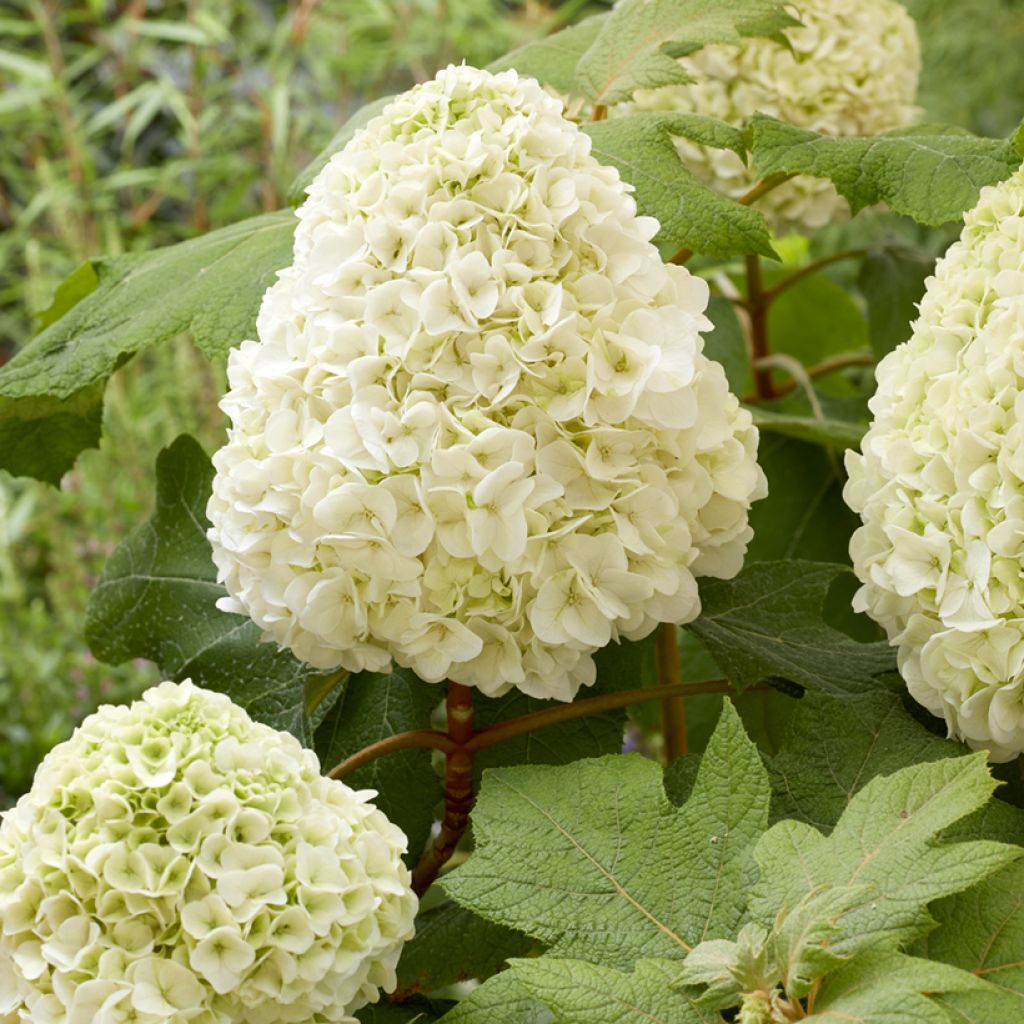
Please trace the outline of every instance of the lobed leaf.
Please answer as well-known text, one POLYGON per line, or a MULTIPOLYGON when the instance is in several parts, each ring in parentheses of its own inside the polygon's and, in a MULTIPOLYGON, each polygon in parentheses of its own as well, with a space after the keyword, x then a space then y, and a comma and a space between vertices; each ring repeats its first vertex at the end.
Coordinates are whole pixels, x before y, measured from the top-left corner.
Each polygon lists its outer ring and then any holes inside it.
POLYGON ((491 63, 486 70, 496 73, 509 69, 515 69, 519 74, 531 77, 565 95, 573 92, 577 64, 585 52, 591 47, 608 15, 604 14, 594 16, 552 34, 529 42, 491 63))
POLYGON ((879 689, 839 699, 820 693, 808 693, 792 710, 781 750, 768 761, 775 798, 772 811, 777 818, 791 818, 824 829, 833 827, 857 792, 876 776, 889 774, 914 763, 930 762, 963 753, 963 746, 932 734, 906 712, 898 694, 879 689))
POLYGON ((575 89, 594 104, 611 105, 628 100, 635 91, 690 81, 677 59, 711 43, 738 43, 744 36, 773 35, 798 22, 786 13, 783 0, 733 0, 727 5, 715 0, 625 0, 614 8, 603 22, 593 43, 576 65, 575 89))
POLYGON ((510 969, 515 979, 530 995, 553 1011, 557 1024, 591 1024, 599 1020, 604 1024, 700 1024, 710 1018, 672 987, 679 974, 679 964, 671 961, 640 960, 631 974, 579 960, 544 957, 539 959, 514 961, 510 969))
POLYGON ((750 150, 757 174, 797 173, 830 179, 855 211, 883 201, 895 212, 932 227, 956 220, 976 204, 981 187, 1005 180, 1020 164, 1021 159, 1011 141, 977 137, 959 128, 925 125, 872 137, 835 138, 790 125, 762 114, 755 114, 749 125, 750 150))
POLYGON ((685 126, 693 122, 687 114, 637 113, 584 125, 584 129, 593 141, 593 155, 602 163, 616 167, 624 179, 635 187, 638 211, 659 221, 661 228, 654 240, 666 258, 684 248, 708 255, 725 258, 752 253, 777 258, 772 246, 767 224, 762 214, 712 190, 698 180, 681 162, 672 139, 673 134, 686 134, 685 126))
POLYGON ((0 370, 0 468, 56 483, 82 450, 99 441, 103 390, 110 375, 140 350, 189 331, 207 357, 220 357, 253 333, 260 299, 280 268, 290 263, 295 216, 286 211, 253 218, 183 243, 141 254, 131 254, 94 261, 95 287, 88 291, 89 274, 80 267, 57 297, 56 308, 65 310, 0 370))
POLYGON ((659 766, 632 754, 581 761, 559 768, 521 767, 488 771, 472 818, 478 848, 468 861, 443 878, 442 887, 462 905, 491 920, 539 938, 559 957, 580 957, 617 967, 628 967, 643 957, 679 959, 704 938, 730 934, 742 916, 748 890, 754 879, 751 848, 767 821, 768 783, 764 765, 729 704, 702 760, 692 797, 681 809, 674 808, 663 791, 659 766))
POLYGON ((442 1018, 441 1024, 556 1024, 555 1017, 547 1007, 537 1001, 523 988, 508 970, 492 977, 474 990, 442 1018))
POLYGON ((951 896, 933 905, 931 911, 939 926, 918 945, 920 954, 967 970, 1000 989, 1009 1012, 1002 1019, 1024 1019, 1024 862, 1017 861, 968 890, 951 896))
POLYGON ((934 900, 964 890, 1021 856, 1023 848, 984 840, 936 844, 939 832, 988 802, 996 784, 987 770, 984 753, 910 766, 891 775, 876 777, 853 796, 829 837, 798 821, 784 821, 772 827, 759 841, 754 853, 762 874, 751 895, 750 908, 754 920, 770 927, 778 914, 821 886, 862 887, 862 895, 841 915, 842 935, 830 945, 835 953, 848 956, 887 944, 893 948, 920 936, 933 923, 926 906, 934 900))
POLYGON ((114 665, 135 657, 155 661, 168 679, 191 678, 197 684, 226 693, 256 719, 274 727, 290 731, 308 744, 311 738, 304 694, 307 684, 320 684, 328 675, 306 665, 272 643, 262 643, 259 627, 245 616, 220 612, 214 603, 227 592, 217 581, 206 531, 209 525, 205 512, 214 473, 210 460, 195 439, 184 434, 158 456, 156 506, 152 518, 132 532, 110 557, 88 604, 85 633, 92 652, 100 659, 114 665))
POLYGON ((472 979, 484 980, 497 974, 509 958, 527 955, 536 943, 520 933, 486 920, 450 901, 445 901, 420 913, 416 921, 416 936, 404 946, 398 969, 399 988, 404 993, 415 991, 433 991, 451 984, 472 979))
POLYGON ((779 677, 838 696, 862 692, 873 687, 876 675, 895 669, 895 654, 886 642, 859 643, 825 622, 822 610, 831 585, 850 571, 847 566, 829 563, 789 560, 749 564, 735 580, 706 580, 701 583, 702 615, 686 627, 701 639, 732 683, 742 689, 769 678, 779 677))

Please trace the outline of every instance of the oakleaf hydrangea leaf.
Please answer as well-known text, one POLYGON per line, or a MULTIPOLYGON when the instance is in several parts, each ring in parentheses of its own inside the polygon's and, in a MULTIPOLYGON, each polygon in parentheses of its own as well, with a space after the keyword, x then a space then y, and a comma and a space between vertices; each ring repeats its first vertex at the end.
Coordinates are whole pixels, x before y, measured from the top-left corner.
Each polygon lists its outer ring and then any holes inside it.
POLYGON ((897 694, 879 689, 840 700, 823 694, 809 693, 793 707, 782 748, 769 762, 775 799, 772 810, 777 817, 798 819, 823 830, 832 827, 860 788, 877 775, 888 774, 908 765, 951 757, 963 752, 963 746, 931 734, 907 712, 897 694))
POLYGON ((830 945, 836 954, 849 955, 870 946, 901 944, 920 935, 933 922, 926 908, 929 902, 965 889, 1019 857, 1023 851, 1018 847, 984 840, 935 844, 936 834, 986 802, 996 786, 981 755, 913 765, 888 776, 875 778, 854 796, 829 837, 800 822, 784 821, 772 827, 759 841, 754 853, 762 874, 752 893, 750 907, 753 919, 770 928, 777 915, 820 886, 859 886, 864 892, 840 917, 843 935, 830 945))
MULTIPOLYGON (((695 132, 694 120, 683 115, 640 113, 585 125, 584 129, 593 141, 593 153, 601 163, 615 166, 625 180, 635 187, 637 204, 641 213, 658 219, 662 228, 654 240, 666 258, 684 247, 704 254, 723 258, 751 253, 777 258, 771 244, 767 222, 758 211, 719 194, 698 180, 680 161, 671 137, 695 132)), ((739 144, 723 124, 717 136, 723 144, 739 144)), ((704 136, 712 137, 710 128, 704 136)))
POLYGON ((1024 862, 1017 861, 969 889, 933 904, 931 912, 939 924, 920 944, 917 951, 922 955, 963 968, 1001 989, 1012 1014, 1001 1019, 1024 1019, 1024 862))
POLYGON ((855 958, 826 977, 816 995, 813 1013, 803 1019, 817 1024, 950 1024, 950 1017, 933 996, 949 993, 967 993, 987 995, 985 983, 966 971, 893 952, 880 952, 855 958))
POLYGON ((473 991, 442 1018, 442 1024, 555 1024, 555 1017, 548 1008, 534 999, 518 982, 510 971, 505 971, 489 979, 473 991))
POLYGON ((596 104, 609 105, 627 100, 638 89, 654 88, 689 81, 677 59, 710 43, 738 43, 743 36, 771 35, 798 22, 786 14, 782 0, 735 0, 727 5, 713 0, 623 0, 604 21, 594 42, 580 60, 576 69, 576 90, 596 104))
MULTIPOLYGON (((82 449, 98 444, 103 385, 113 372, 140 350, 190 331, 200 349, 211 358, 223 356, 234 343, 252 332, 260 297, 274 278, 275 272, 289 263, 295 218, 290 211, 249 219, 191 240, 143 254, 130 254, 93 261, 97 285, 90 291, 74 286, 66 298, 83 297, 35 337, 0 372, 0 468, 57 483, 82 449)), ((81 267, 71 278, 82 278, 81 267)))
POLYGON ((521 74, 531 77, 563 94, 568 94, 573 91, 576 67, 583 54, 591 47, 608 15, 597 15, 552 34, 532 41, 499 58, 487 66, 487 70, 495 73, 512 68, 521 74))
POLYGON ((539 959, 520 960, 513 963, 510 971, 526 991, 552 1010, 559 1024, 591 1024, 599 1020, 608 1024, 699 1024, 708 1018, 672 986, 678 976, 680 966, 672 961, 640 960, 632 974, 578 960, 544 957, 539 959))
POLYGON ((398 969, 399 988, 403 992, 417 991, 434 991, 450 984, 471 979, 484 979, 496 974, 510 957, 525 956, 535 945, 534 941, 519 933, 484 919, 450 901, 444 901, 421 913, 416 920, 416 936, 404 949, 398 969))
POLYGON ((171 679, 191 678, 195 683, 226 693, 259 721, 309 740, 309 726, 304 703, 304 687, 310 682, 323 679, 323 675, 274 645, 261 642, 259 629, 247 617, 219 612, 215 602, 226 593, 218 583, 205 533, 207 522, 204 511, 214 474, 209 460, 195 439, 183 435, 158 456, 156 509, 152 518, 130 534, 108 559, 102 578, 91 596, 87 612, 86 637, 95 656, 114 665, 132 658, 149 658, 171 679))
POLYGON ((765 115, 755 114, 750 123, 750 146, 754 165, 761 176, 779 173, 797 173, 830 179, 855 211, 883 201, 895 212, 910 217, 922 225, 937 226, 960 218, 977 200, 981 188, 1003 180, 1020 165, 1020 156, 1008 140, 977 137, 959 128, 925 125, 870 137, 835 138, 783 123, 765 115))
POLYGON ((687 627, 700 638, 731 681, 742 689, 766 678, 779 677, 836 695, 862 692, 875 686, 874 676, 895 669, 895 659, 886 642, 860 643, 824 622, 821 609, 833 582, 851 570, 843 565, 795 560, 753 563, 732 581, 707 580, 701 587, 703 614, 687 627))
POLYGON ((665 797, 658 765, 639 757, 625 756, 587 760, 556 768, 526 767, 488 771, 472 818, 478 848, 466 863, 444 877, 443 887, 456 901, 483 916, 543 940, 556 956, 579 957, 625 969, 644 956, 680 959, 703 939, 730 935, 740 921, 755 874, 750 848, 766 825, 769 781, 756 749, 747 738, 735 710, 728 703, 707 749, 690 800, 679 810, 665 797))

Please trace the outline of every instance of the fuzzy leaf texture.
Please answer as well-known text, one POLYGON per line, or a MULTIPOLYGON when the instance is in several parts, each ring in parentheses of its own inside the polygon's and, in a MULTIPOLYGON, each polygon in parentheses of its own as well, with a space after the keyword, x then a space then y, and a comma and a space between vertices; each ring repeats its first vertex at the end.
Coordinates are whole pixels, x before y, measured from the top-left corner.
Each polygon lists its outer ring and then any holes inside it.
POLYGON ((783 123, 765 115, 757 114, 750 120, 750 146, 754 166, 761 177, 779 173, 795 173, 830 179, 854 211, 884 201, 893 211, 930 227, 957 220, 976 203, 981 187, 1003 181, 1020 165, 1020 157, 1009 140, 976 137, 960 128, 925 125, 872 137, 834 138, 783 123))
MULTIPOLYGON (((1024 861, 1017 861, 972 888, 944 899, 930 909, 940 925, 923 940, 918 951, 922 955, 960 967, 985 980, 1000 991, 1002 1002, 1007 1008, 1002 1020, 1024 1019, 1024 861)), ((976 1020, 978 996, 958 996, 949 1000, 953 1008, 967 1020, 976 1020)))
POLYGON ((857 887, 860 891, 838 918, 842 932, 831 942, 831 951, 847 957, 871 948, 894 948, 923 934, 933 923, 926 907, 930 902, 966 889, 1016 859, 1024 850, 1015 846, 985 840, 936 844, 937 833, 985 804, 996 786, 981 754, 909 766, 889 776, 876 777, 854 796, 828 838, 809 825, 789 820, 774 825, 760 840, 754 853, 762 874, 751 895, 750 908, 754 920, 769 929, 779 916, 819 887, 857 887))
POLYGON ((595 965, 584 961, 544 957, 539 959, 521 960, 512 963, 511 972, 523 989, 552 1011, 559 1024, 647 1024, 701 1024, 712 1019, 672 987, 679 974, 679 963, 659 960, 640 960, 633 972, 628 974, 607 966, 595 965))
POLYGON ((856 793, 873 778, 916 763, 940 760, 965 752, 963 746, 930 733, 905 710, 898 694, 879 689, 840 700, 823 694, 809 693, 791 711, 782 747, 769 763, 775 797, 772 810, 778 817, 797 819, 824 830, 833 827, 856 793))
POLYGON ((704 757, 690 800, 679 810, 665 796, 659 766, 638 756, 619 756, 581 761, 561 768, 502 768, 486 773, 473 818, 477 849, 466 863, 444 877, 443 888, 462 905, 495 922, 518 929, 545 942, 556 957, 579 957, 626 970, 641 958, 679 959, 704 938, 730 935, 740 920, 755 875, 751 849, 767 823, 769 790, 766 772, 734 709, 727 703, 704 757))
POLYGON ((113 665, 135 657, 155 661, 166 678, 178 680, 190 677, 196 684, 223 692, 260 722, 291 732, 307 743, 311 737, 304 696, 305 686, 320 683, 326 677, 270 643, 260 642, 260 630, 248 617, 218 611, 214 603, 226 593, 217 580, 206 535, 207 521, 205 511, 213 474, 211 463, 197 441, 185 434, 158 455, 156 508, 151 519, 132 532, 110 557, 87 609, 86 638, 95 656, 113 665))
POLYGON ((111 374, 139 351, 188 331, 208 358, 222 358, 231 347, 253 333, 259 300, 279 269, 290 262, 295 219, 290 210, 249 219, 192 240, 145 253, 105 258, 92 263, 96 286, 85 293, 90 280, 80 267, 56 305, 65 310, 0 370, 0 467, 18 475, 31 475, 56 485, 82 449, 98 445, 101 429, 103 388, 111 374))
MULTIPOLYGON (((639 213, 658 218, 661 228, 654 240, 666 259, 683 248, 722 258, 755 253, 775 259, 767 223, 760 213, 712 190, 700 182, 681 162, 672 140, 674 134, 712 138, 711 128, 705 137, 696 129, 693 118, 687 115, 640 113, 584 125, 584 129, 593 141, 593 154, 602 163, 616 167, 624 179, 634 185, 639 213)), ((737 141, 722 130, 721 143, 725 145, 737 141)))
POLYGON ((592 45, 608 15, 597 15, 552 34, 532 41, 499 58, 487 66, 487 70, 496 73, 512 68, 522 75, 531 77, 563 94, 571 94, 574 84, 576 67, 580 59, 592 45))
POLYGON ((843 565, 795 560, 753 563, 732 581, 706 580, 701 585, 702 615, 686 627, 701 639, 726 675, 740 689, 767 678, 781 677, 811 689, 839 695, 862 692, 874 686, 877 674, 895 669, 895 655, 885 642, 859 643, 824 621, 822 610, 831 585, 851 570, 843 565))
POLYGON ((677 59, 711 43, 738 43, 744 37, 776 34, 797 22, 787 14, 781 0, 640 0, 626 0, 618 4, 603 23, 596 39, 577 64, 574 90, 595 104, 610 105, 628 100, 635 91, 690 81, 677 59))

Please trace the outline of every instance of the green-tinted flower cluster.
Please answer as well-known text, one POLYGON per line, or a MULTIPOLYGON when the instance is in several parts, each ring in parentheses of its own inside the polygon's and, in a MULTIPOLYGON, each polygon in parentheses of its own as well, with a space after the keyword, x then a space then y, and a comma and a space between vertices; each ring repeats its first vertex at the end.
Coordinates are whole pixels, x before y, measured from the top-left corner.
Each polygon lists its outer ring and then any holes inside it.
POLYGON ((412 935, 417 902, 401 859, 406 837, 362 794, 320 776, 317 759, 292 737, 256 723, 226 697, 185 684, 162 683, 130 707, 104 707, 44 760, 32 789, 0 823, 0 1024, 184 1024, 307 1024, 352 1021, 348 1014, 396 984, 394 970, 403 942, 412 935))

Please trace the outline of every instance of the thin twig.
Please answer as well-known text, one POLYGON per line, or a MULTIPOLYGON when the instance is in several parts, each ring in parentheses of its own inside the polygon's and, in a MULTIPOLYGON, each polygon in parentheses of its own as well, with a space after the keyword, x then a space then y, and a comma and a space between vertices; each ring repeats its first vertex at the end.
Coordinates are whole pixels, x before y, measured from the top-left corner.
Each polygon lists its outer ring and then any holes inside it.
POLYGON ((780 295, 803 279, 832 264, 842 261, 863 258, 866 254, 866 250, 856 249, 836 253, 818 260, 799 269, 764 292, 764 301, 769 304, 780 295))
MULTIPOLYGON (((834 356, 806 369, 804 374, 808 379, 813 379, 833 373, 848 368, 860 366, 871 366, 875 364, 876 360, 874 356, 866 353, 834 356)), ((797 389, 801 385, 795 380, 790 380, 778 385, 774 386, 774 397, 781 397, 788 394, 797 389)), ((749 403, 755 403, 760 399, 755 395, 743 399, 749 403)))
MULTIPOLYGON (((664 744, 664 756, 667 763, 688 753, 688 742, 685 706, 685 696, 679 693, 662 699, 661 706, 662 729, 664 744)), ((674 623, 664 623, 658 628, 656 653, 658 677, 660 684, 668 686, 678 686, 682 684, 677 628, 674 623)))
POLYGON ((501 722, 476 733, 468 745, 472 751, 476 752, 517 736, 567 721, 654 700, 659 700, 679 695, 689 696, 720 693, 724 694, 738 692, 727 680, 715 680, 698 683, 686 683, 642 688, 599 696, 560 705, 501 722))
POLYGON ((341 779, 362 767, 385 755, 409 749, 434 749, 447 753, 457 749, 457 745, 442 731, 430 729, 420 729, 395 734, 366 747, 339 764, 328 773, 328 778, 341 779))
POLYGON ((425 852, 412 874, 412 887, 419 896, 424 894, 453 855, 467 828, 474 795, 472 771, 473 753, 469 745, 473 737, 473 718, 472 689, 463 685, 449 682, 446 705, 448 729, 447 736, 456 748, 446 752, 444 782, 444 813, 439 834, 425 852))

